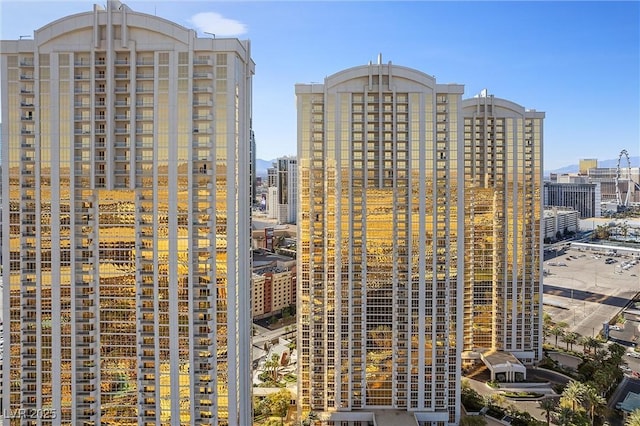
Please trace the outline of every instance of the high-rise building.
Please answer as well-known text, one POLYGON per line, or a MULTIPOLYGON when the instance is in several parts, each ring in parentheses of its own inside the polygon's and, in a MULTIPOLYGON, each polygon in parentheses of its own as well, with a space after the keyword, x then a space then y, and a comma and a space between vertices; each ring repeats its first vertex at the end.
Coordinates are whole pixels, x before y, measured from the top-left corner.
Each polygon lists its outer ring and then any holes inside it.
POLYGON ((298 403, 301 416, 312 410, 330 424, 348 421, 364 426, 375 419, 377 425, 421 424, 457 425, 460 414, 460 350, 462 346, 463 236, 463 180, 460 108, 463 85, 437 84, 433 76, 405 67, 379 63, 344 70, 326 78, 323 84, 296 84, 298 120, 298 163, 300 180, 298 254, 298 342, 299 354, 298 403))
POLYGON ((299 414, 315 411, 330 425, 344 420, 363 425, 375 419, 376 424, 402 424, 402 415, 421 425, 452 425, 458 423, 461 366, 484 362, 493 377, 509 382, 527 374, 525 366, 541 359, 541 202, 543 113, 525 109, 509 101, 494 98, 485 91, 478 97, 462 101, 463 86, 455 84, 436 84, 435 78, 408 68, 381 63, 344 70, 327 78, 323 84, 296 85, 298 117, 298 153, 300 184, 298 318, 299 358, 299 414))
POLYGON ((2 394, 4 410, 57 409, 55 424, 225 424, 243 426, 251 424, 250 284, 251 280, 250 223, 250 129, 253 64, 248 40, 199 38, 195 32, 161 18, 136 12, 113 0, 102 7, 59 19, 35 31, 32 40, 3 40, 0 45, 3 149, 2 216, 5 340, 2 394))
POLYGON ((297 219, 298 177, 297 158, 285 156, 279 158, 273 163, 273 167, 268 169, 268 181, 269 183, 267 204, 268 214, 270 218, 277 219, 279 224, 288 223, 296 223, 297 219))
POLYGON ((542 150, 544 113, 526 109, 512 102, 489 95, 484 89, 480 95, 463 101, 461 106, 464 153, 457 158, 464 163, 465 271, 464 314, 464 340, 465 362, 480 356, 491 370, 492 375, 503 374, 506 380, 517 379, 518 374, 527 375, 524 366, 541 359, 542 283, 541 278, 542 150))
POLYGON ((580 159, 579 162, 579 173, 582 175, 587 175, 590 169, 599 167, 598 166, 598 160, 596 159, 580 159))
MULTIPOLYGON (((577 182, 572 179, 562 179, 566 181, 560 182, 561 176, 558 176, 558 182, 544 182, 543 191, 544 207, 570 207, 578 211, 581 219, 597 217, 601 217, 601 199, 600 182, 589 183, 586 177, 582 176, 576 177, 577 182)), ((567 176, 567 178, 572 178, 572 176, 567 176)))

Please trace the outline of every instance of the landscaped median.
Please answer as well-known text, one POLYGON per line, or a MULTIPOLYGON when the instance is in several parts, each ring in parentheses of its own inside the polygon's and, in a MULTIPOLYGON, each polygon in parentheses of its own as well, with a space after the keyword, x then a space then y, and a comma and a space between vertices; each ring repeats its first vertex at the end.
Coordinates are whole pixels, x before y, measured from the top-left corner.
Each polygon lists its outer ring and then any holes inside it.
POLYGON ((505 391, 500 393, 507 398, 517 400, 536 400, 546 396, 545 394, 536 392, 518 391, 520 392, 509 391, 505 391))

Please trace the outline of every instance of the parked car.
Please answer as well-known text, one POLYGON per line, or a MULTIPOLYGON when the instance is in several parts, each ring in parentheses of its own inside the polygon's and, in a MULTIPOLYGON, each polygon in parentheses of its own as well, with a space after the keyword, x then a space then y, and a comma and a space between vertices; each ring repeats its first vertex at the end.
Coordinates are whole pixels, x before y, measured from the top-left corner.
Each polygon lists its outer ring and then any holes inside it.
POLYGON ((622 329, 623 328, 617 325, 612 325, 608 328, 611 330, 617 331, 621 331, 622 329))

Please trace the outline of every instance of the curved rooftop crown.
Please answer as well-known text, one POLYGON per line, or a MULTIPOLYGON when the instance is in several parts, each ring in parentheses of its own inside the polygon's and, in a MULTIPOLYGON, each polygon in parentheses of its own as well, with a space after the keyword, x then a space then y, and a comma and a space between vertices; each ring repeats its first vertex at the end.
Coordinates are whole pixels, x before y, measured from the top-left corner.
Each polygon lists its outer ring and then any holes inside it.
MULTIPOLYGON (((110 26, 114 30, 113 39, 123 39, 123 47, 126 47, 127 39, 130 33, 135 32, 137 28, 154 32, 154 40, 157 44, 159 37, 166 42, 178 42, 187 44, 190 38, 196 38, 196 32, 166 19, 144 13, 134 11, 126 5, 116 0, 108 0, 106 9, 99 5, 95 4, 92 11, 67 16, 52 22, 36 30, 34 39, 37 45, 41 46, 54 41, 58 44, 67 42, 71 48, 75 43, 76 37, 81 37, 84 41, 88 39, 93 40, 97 47, 107 38, 103 31, 107 31, 110 26)), ((141 41, 145 41, 143 36, 141 41)))

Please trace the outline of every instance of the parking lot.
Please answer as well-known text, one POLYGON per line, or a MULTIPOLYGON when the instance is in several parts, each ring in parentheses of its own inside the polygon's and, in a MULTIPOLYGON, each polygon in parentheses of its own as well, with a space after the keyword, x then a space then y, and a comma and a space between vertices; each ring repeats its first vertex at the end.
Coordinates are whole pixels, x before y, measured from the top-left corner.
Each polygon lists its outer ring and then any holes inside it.
MULTIPOLYGON (((602 329, 603 323, 609 323, 640 291, 640 263, 626 267, 621 266, 625 263, 630 264, 632 256, 615 256, 574 249, 569 249, 565 252, 544 262, 544 311, 548 313, 555 322, 563 321, 569 325, 567 330, 576 332, 581 335, 595 337, 602 329), (617 261, 607 263, 607 257, 617 261)), ((630 325, 621 331, 620 337, 634 341, 640 338, 638 327, 630 325)), ((618 331, 612 331, 611 337, 615 337, 618 331)))

